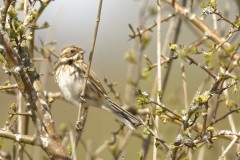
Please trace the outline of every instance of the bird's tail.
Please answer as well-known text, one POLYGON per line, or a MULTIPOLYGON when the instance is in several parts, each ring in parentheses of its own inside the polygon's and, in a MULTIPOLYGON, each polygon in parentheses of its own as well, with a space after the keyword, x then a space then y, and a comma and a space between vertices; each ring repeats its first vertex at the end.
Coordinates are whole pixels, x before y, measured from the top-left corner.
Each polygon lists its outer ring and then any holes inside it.
POLYGON ((116 104, 109 99, 108 102, 110 103, 110 107, 109 108, 105 108, 115 114, 122 122, 130 128, 130 129, 135 130, 137 126, 141 125, 141 121, 133 115, 116 104))

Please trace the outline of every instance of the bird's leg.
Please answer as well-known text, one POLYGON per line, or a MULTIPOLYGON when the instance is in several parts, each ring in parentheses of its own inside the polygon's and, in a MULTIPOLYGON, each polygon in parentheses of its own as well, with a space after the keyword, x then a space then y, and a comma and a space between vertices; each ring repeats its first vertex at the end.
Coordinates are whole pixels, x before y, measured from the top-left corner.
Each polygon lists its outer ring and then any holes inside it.
POLYGON ((81 103, 86 103, 86 98, 85 100, 84 96, 80 95, 79 99, 81 103))
MULTIPOLYGON (((80 109, 79 107, 80 110, 78 116, 78 121, 77 119, 75 126, 77 134, 78 133, 80 133, 83 129, 83 125, 82 124, 84 117, 85 110, 82 105, 80 109)), ((80 105, 82 104, 81 102, 80 105)))

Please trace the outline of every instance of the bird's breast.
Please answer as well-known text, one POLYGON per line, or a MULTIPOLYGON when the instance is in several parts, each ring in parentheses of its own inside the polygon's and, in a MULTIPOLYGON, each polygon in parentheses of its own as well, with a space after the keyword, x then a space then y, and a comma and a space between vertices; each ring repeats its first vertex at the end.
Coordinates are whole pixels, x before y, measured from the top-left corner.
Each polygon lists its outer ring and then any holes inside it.
POLYGON ((55 79, 59 86, 65 99, 69 101, 75 105, 78 106, 79 104, 80 93, 82 92, 83 80, 80 72, 74 66, 70 65, 60 65, 55 72, 55 79))

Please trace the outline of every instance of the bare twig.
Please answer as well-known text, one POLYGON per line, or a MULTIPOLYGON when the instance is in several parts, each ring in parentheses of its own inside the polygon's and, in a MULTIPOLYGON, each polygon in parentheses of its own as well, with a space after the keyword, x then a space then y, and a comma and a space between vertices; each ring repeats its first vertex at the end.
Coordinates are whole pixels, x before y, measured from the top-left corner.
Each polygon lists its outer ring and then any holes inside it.
POLYGON ((188 56, 185 57, 189 60, 190 60, 190 64, 194 64, 199 67, 203 69, 205 71, 213 78, 215 79, 213 80, 217 80, 217 76, 213 73, 206 67, 195 61, 195 60, 188 56))
MULTIPOLYGON (((162 0, 165 2, 170 5, 170 6, 175 7, 175 11, 180 14, 182 15, 190 22, 194 25, 200 30, 207 36, 216 43, 219 44, 221 44, 223 41, 222 37, 221 37, 216 33, 203 21, 194 14, 189 12, 186 13, 187 10, 181 5, 175 1, 173 6, 173 0, 162 0)), ((229 45, 228 43, 224 43, 224 44, 220 46, 225 50, 227 50, 227 48, 229 45)), ((239 59, 239 55, 236 54, 234 57, 234 60, 238 60, 239 59)), ((238 62, 238 65, 240 65, 240 62, 238 62)), ((238 29, 237 27, 236 29, 238 29)), ((229 54, 228 52, 227 54, 229 54)))
MULTIPOLYGON (((153 24, 137 32, 135 32, 131 24, 129 24, 129 27, 133 33, 133 34, 128 36, 132 39, 133 39, 137 37, 138 36, 140 36, 147 31, 151 31, 151 29, 153 29, 156 25, 157 27, 157 22, 154 22, 153 24)), ((175 14, 171 14, 169 15, 163 19, 162 18, 161 23, 167 21, 171 18, 175 16, 175 14)))
POLYGON ((94 35, 93 39, 90 53, 89 58, 88 66, 87 71, 85 76, 86 76, 83 86, 83 89, 80 96, 82 96, 79 98, 83 100, 81 100, 80 101, 78 116, 78 119, 76 123, 76 127, 77 135, 75 145, 75 150, 78 143, 80 136, 80 134, 82 130, 82 122, 83 110, 82 106, 84 102, 83 98, 84 100, 86 90, 86 86, 89 75, 90 70, 92 61, 93 54, 96 40, 97 36, 98 28, 100 20, 102 4, 103 0, 100 0, 99 2, 98 13, 96 21, 96 27, 95 25, 94 35))
MULTIPOLYGON (((174 32, 173 43, 176 44, 178 40, 181 28, 182 23, 182 19, 180 18, 179 17, 177 24, 176 23, 176 28, 174 32)), ((162 85, 162 91, 164 92, 167 85, 169 75, 171 71, 172 64, 172 60, 169 64, 163 80, 162 85)), ((175 7, 175 1, 171 1, 173 2, 169 2, 175 7)), ((170 57, 172 57, 174 53, 173 50, 170 54, 170 57)), ((184 0, 183 3, 184 7, 186 4, 186 0, 184 0)), ((164 95, 163 93, 162 97, 162 99, 164 95)))
MULTIPOLYGON (((162 81, 161 64, 161 0, 158 0, 157 3, 158 4, 157 11, 157 65, 158 63, 157 72, 157 85, 158 91, 161 91, 162 89, 162 81)), ((157 160, 157 147, 155 147, 157 141, 156 137, 154 140, 153 149, 153 160, 157 160)), ((155 116, 154 123, 155 121, 155 125, 154 130, 157 134, 158 133, 159 125, 159 116, 155 116)), ((160 96, 159 98, 157 94, 157 102, 160 103, 160 96)), ((158 106, 156 106, 156 109, 160 107, 158 106)))
POLYGON ((170 149, 168 145, 165 141, 158 137, 158 135, 147 125, 145 123, 140 117, 139 119, 141 122, 145 127, 151 134, 153 136, 154 136, 155 139, 162 144, 163 144, 163 145, 168 151, 170 149))
POLYGON ((18 85, 17 84, 13 84, 13 85, 4 86, 0 86, 0 90, 14 89, 18 87, 18 85))
POLYGON ((5 0, 4 3, 4 4, 1 10, 1 21, 2 29, 4 32, 5 28, 7 14, 8 9, 11 3, 11 0, 5 0))
POLYGON ((235 136, 234 137, 234 138, 231 142, 223 152, 219 158, 218 160, 222 160, 223 158, 233 145, 237 140, 239 137, 235 136))

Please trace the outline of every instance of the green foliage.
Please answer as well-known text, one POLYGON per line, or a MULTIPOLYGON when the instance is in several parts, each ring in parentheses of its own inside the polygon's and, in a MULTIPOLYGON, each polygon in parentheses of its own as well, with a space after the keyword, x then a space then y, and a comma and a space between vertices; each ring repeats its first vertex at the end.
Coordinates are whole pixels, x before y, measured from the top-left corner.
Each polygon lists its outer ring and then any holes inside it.
POLYGON ((35 65, 34 67, 28 68, 28 71, 31 72, 35 72, 37 69, 35 65))
POLYGON ((10 80, 8 80, 4 82, 4 86, 8 86, 11 85, 11 84, 10 80))
POLYGON ((176 146, 173 144, 171 144, 169 148, 170 148, 170 151, 174 150, 175 148, 176 150, 176 146))
POLYGON ((171 44, 170 42, 169 47, 171 51, 175 51, 177 47, 177 44, 171 44))
POLYGON ((148 70, 144 70, 141 74, 141 78, 144 80, 149 80, 151 77, 151 75, 149 71, 148 70))
POLYGON ((232 93, 237 93, 238 91, 239 90, 237 85, 234 85, 232 93))
POLYGON ((11 27, 10 32, 10 36, 9 34, 10 38, 14 39, 18 37, 18 32, 17 32, 13 29, 11 27))
POLYGON ((9 16, 9 17, 14 19, 17 18, 18 14, 15 9, 13 5, 10 5, 10 6, 7 13, 9 16))
POLYGON ((234 45, 230 45, 226 47, 227 53, 232 53, 234 51, 235 47, 234 45))
POLYGON ((154 113, 154 115, 161 116, 164 111, 163 110, 161 107, 160 107, 156 108, 156 109, 154 113))
POLYGON ((140 93, 137 97, 135 104, 137 108, 144 108, 145 104, 147 104, 149 100, 148 99, 145 95, 141 94, 140 93))
POLYGON ((1 138, 0 143, 0 148, 1 150, 4 144, 3 138, 1 138))
POLYGON ((50 26, 48 22, 45 22, 42 27, 43 28, 49 28, 50 26))
POLYGON ((143 135, 149 135, 150 134, 149 130, 146 129, 143 133, 143 135))
POLYGON ((186 49, 179 49, 177 52, 179 57, 183 59, 184 60, 185 60, 188 53, 187 53, 186 49))
POLYGON ((9 108, 15 112, 16 112, 16 103, 12 103, 9 108))
POLYGON ((24 7, 24 0, 23 0, 19 3, 19 7, 18 5, 17 10, 22 11, 23 11, 24 7))
POLYGON ((204 92, 204 93, 194 98, 195 103, 206 103, 211 96, 211 93, 207 91, 204 92))
POLYGON ((158 141, 155 142, 155 147, 158 147, 161 143, 158 141))
POLYGON ((226 101, 227 99, 226 95, 222 95, 221 97, 221 101, 226 101))
POLYGON ((213 149, 213 144, 209 143, 206 145, 206 148, 210 150, 213 149))
POLYGON ((200 6, 202 8, 206 8, 207 6, 206 2, 202 2, 200 6))
POLYGON ((228 109, 232 109, 236 104, 236 102, 232 100, 228 100, 226 104, 226 105, 228 109))
POLYGON ((61 123, 63 124, 60 124, 59 128, 61 132, 66 133, 64 132, 68 131, 68 128, 66 124, 65 123, 61 123))
POLYGON ((72 148, 69 144, 67 147, 67 149, 70 156, 71 156, 73 152, 72 148))
POLYGON ((207 131, 213 132, 214 131, 214 127, 210 126, 208 128, 207 126, 207 131))
POLYGON ((143 158, 143 154, 140 150, 138 153, 137 151, 138 158, 141 159, 143 158))
POLYGON ((9 66, 9 65, 6 60, 5 62, 4 60, 3 65, 4 67, 8 68, 9 66))
POLYGON ((163 91, 161 90, 160 89, 157 93, 159 98, 161 98, 163 94, 163 91))
POLYGON ((48 98, 47 103, 53 103, 54 99, 52 98, 48 98))
POLYGON ((9 114, 11 115, 8 115, 8 120, 11 121, 13 117, 13 114, 9 114))
POLYGON ((150 6, 149 5, 148 10, 149 15, 153 16, 151 15, 156 15, 157 11, 156 7, 154 6, 150 6))
POLYGON ((188 51, 192 54, 198 54, 198 52, 197 47, 193 46, 189 46, 188 49, 188 51))
POLYGON ((210 7, 214 8, 218 7, 217 6, 216 0, 210 0, 209 5, 210 7))
POLYGON ((140 43, 142 44, 142 48, 143 50, 146 49, 146 48, 150 42, 151 40, 151 36, 147 33, 146 32, 141 36, 140 43))
POLYGON ((135 53, 131 51, 128 51, 125 55, 125 59, 124 57, 125 61, 132 63, 134 63, 135 65, 136 61, 135 53))

